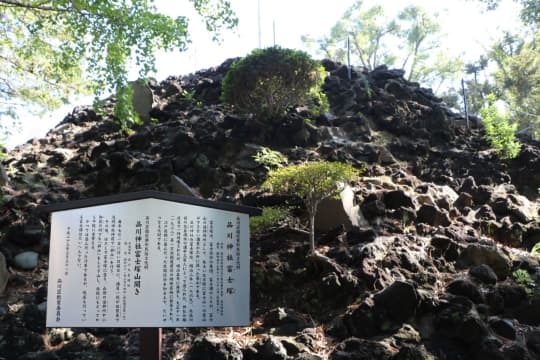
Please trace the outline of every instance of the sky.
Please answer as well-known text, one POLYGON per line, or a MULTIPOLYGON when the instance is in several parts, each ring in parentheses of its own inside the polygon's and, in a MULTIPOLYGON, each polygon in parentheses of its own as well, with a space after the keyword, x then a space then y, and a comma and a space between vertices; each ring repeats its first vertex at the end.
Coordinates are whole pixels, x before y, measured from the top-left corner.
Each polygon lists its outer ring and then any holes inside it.
MULTIPOLYGON (((310 35, 316 39, 325 35, 355 0, 333 0, 329 2, 325 0, 229 0, 239 19, 239 24, 236 30, 222 32, 222 41, 218 43, 213 42, 202 21, 195 13, 189 0, 155 0, 158 10, 171 16, 187 15, 190 20, 190 33, 192 42, 187 52, 157 52, 157 74, 152 74, 159 82, 170 76, 186 75, 195 71, 220 65, 227 58, 243 56, 259 46, 259 12, 260 20, 261 47, 274 46, 274 27, 275 29, 275 44, 285 47, 306 50, 301 40, 302 35, 310 35)), ((445 35, 443 46, 447 46, 450 55, 460 56, 465 62, 476 60, 498 36, 502 30, 516 29, 518 25, 518 6, 511 0, 502 0, 499 10, 491 12, 481 12, 481 6, 477 1, 459 0, 364 0, 365 8, 377 4, 382 5, 389 16, 395 16, 401 9, 410 4, 422 6, 430 13, 438 12, 442 31, 445 35)), ((43 137, 49 129, 53 128, 77 105, 91 103, 91 98, 84 98, 40 118, 25 115, 21 117, 23 129, 20 133, 12 135, 6 142, 9 149, 34 137, 43 137)), ((131 78, 136 79, 136 71, 133 69, 131 78)))

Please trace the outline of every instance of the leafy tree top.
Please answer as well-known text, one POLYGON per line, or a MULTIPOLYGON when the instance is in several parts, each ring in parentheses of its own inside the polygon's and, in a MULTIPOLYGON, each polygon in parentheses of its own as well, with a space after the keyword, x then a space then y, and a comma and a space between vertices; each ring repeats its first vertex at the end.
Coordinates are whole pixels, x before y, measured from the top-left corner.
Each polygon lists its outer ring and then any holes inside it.
MULTIPOLYGON (((0 27, 3 31, 0 40, 0 116, 14 116, 18 110, 28 102, 40 109, 52 109, 64 103, 73 93, 93 93, 98 97, 108 90, 119 95, 116 113, 123 126, 136 119, 131 102, 131 94, 127 79, 128 67, 134 62, 142 79, 155 69, 155 50, 185 50, 190 40, 188 34, 188 19, 184 16, 174 18, 157 13, 153 0, 110 1, 82 0, 0 0, 0 27)), ((227 0, 190 0, 198 13, 205 19, 208 30, 217 34, 221 28, 235 26, 237 21, 227 0)))
POLYGON ((492 74, 493 83, 491 91, 485 91, 496 93, 499 98, 507 103, 511 122, 518 124, 520 131, 528 131, 537 135, 540 134, 538 126, 540 122, 540 70, 540 58, 538 54, 540 43, 540 31, 537 30, 531 33, 527 32, 521 34, 505 32, 501 38, 493 44, 487 55, 489 60, 495 65, 495 70, 492 74))
POLYGON ((267 119, 280 116, 291 106, 310 103, 313 98, 320 102, 311 108, 317 111, 325 110, 326 98, 320 90, 326 75, 323 67, 306 53, 302 51, 275 46, 263 49, 255 49, 248 55, 233 64, 227 73, 222 83, 222 96, 223 100, 233 105, 240 111, 253 114, 259 117, 267 119))
MULTIPOLYGON (((526 24, 534 27, 540 25, 540 0, 514 0, 514 2, 520 3, 521 7, 520 16, 523 22, 526 24)), ((488 10, 493 10, 497 8, 500 4, 500 0, 474 0, 479 1, 485 4, 488 10)))
POLYGON ((287 193, 297 195, 306 201, 308 206, 312 202, 317 203, 321 200, 338 194, 340 190, 339 183, 347 183, 359 174, 359 170, 348 164, 336 162, 319 161, 286 166, 270 171, 263 187, 268 188, 277 193, 287 193))
POLYGON ((355 65, 361 65, 370 71, 382 64, 403 68, 407 73, 407 80, 427 83, 436 90, 446 81, 455 78, 461 69, 462 63, 460 59, 450 57, 441 46, 441 29, 438 23, 438 15, 429 13, 421 7, 412 5, 404 7, 395 18, 389 18, 381 5, 365 7, 363 0, 356 0, 353 4, 336 23, 328 35, 318 39, 313 39, 308 36, 303 36, 304 43, 318 53, 328 58, 343 62, 347 59, 346 40, 350 39, 351 62, 355 65))

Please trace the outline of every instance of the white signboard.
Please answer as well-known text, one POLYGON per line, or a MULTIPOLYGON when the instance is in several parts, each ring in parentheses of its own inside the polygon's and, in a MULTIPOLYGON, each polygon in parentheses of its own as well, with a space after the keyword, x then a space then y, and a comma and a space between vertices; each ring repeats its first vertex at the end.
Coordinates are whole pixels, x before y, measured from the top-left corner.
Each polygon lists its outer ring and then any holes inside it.
POLYGON ((249 218, 247 214, 150 198, 146 199, 53 212, 52 216, 47 311, 47 327, 179 327, 240 326, 249 324, 249 218))

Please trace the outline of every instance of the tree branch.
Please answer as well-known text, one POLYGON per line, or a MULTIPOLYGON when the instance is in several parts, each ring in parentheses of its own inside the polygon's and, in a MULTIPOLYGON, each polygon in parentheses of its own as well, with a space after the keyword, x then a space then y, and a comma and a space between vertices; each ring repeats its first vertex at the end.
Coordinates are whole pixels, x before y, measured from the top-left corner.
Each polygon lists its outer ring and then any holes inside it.
POLYGON ((68 8, 58 8, 50 6, 38 4, 32 4, 19 1, 15 0, 0 0, 0 4, 3 4, 12 7, 19 7, 29 9, 46 11, 61 12, 67 12, 71 10, 68 8))

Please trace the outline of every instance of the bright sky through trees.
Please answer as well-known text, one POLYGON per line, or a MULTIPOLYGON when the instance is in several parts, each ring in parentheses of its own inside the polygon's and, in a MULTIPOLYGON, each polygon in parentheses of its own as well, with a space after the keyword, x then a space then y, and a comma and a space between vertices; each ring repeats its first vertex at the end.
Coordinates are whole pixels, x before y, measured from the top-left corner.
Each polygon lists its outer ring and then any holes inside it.
MULTIPOLYGON (((273 45, 273 23, 275 23, 275 36, 276 44, 285 47, 304 49, 300 37, 307 34, 316 37, 325 35, 354 0, 334 0, 330 2, 319 0, 229 0, 240 21, 236 33, 228 32, 222 34, 223 39, 220 44, 213 43, 210 34, 206 32, 204 25, 196 15, 190 3, 186 1, 157 0, 156 4, 159 10, 171 16, 190 14, 190 33, 192 41, 188 52, 158 53, 156 79, 161 80, 170 75, 182 75, 201 69, 219 65, 227 58, 245 55, 258 45, 258 1, 260 5, 261 42, 263 47, 273 45)), ((383 5, 388 16, 393 17, 408 4, 423 6, 428 12, 439 12, 441 21, 442 32, 447 34, 446 45, 454 54, 462 57, 464 61, 474 61, 499 36, 502 30, 516 29, 519 25, 518 14, 518 6, 511 0, 504 0, 496 11, 483 13, 479 10, 483 7, 478 2, 461 0, 446 1, 442 0, 364 0, 365 7, 377 4, 383 5)), ((33 137, 41 137, 59 122, 75 105, 70 105, 57 110, 49 116, 39 119, 21 116, 23 131, 19 134, 14 134, 7 142, 7 146, 11 148, 33 137)), ((82 99, 79 104, 91 104, 92 99, 82 99)), ((136 79, 136 72, 131 76, 136 79)))
MULTIPOLYGON (((325 36, 354 0, 334 0, 330 2, 318 0, 231 0, 232 6, 240 19, 237 34, 224 34, 224 42, 220 45, 211 42, 211 36, 205 33, 203 24, 197 24, 192 20, 193 30, 193 42, 189 50, 182 54, 174 53, 162 54, 158 60, 158 79, 174 74, 182 74, 217 65, 226 58, 245 55, 258 45, 257 3, 260 2, 261 16, 261 42, 263 47, 273 45, 273 22, 275 22, 277 44, 283 47, 300 48, 304 47, 299 37, 308 34, 317 37, 325 36)), ((500 35, 500 29, 512 29, 518 26, 518 6, 511 0, 503 0, 498 11, 481 13, 482 5, 477 2, 458 0, 447 1, 443 0, 364 0, 365 8, 382 3, 388 16, 393 17, 406 6, 410 4, 421 6, 431 13, 438 12, 440 16, 442 32, 446 33, 449 46, 458 56, 462 54, 465 60, 474 60, 484 52, 482 46, 487 46, 500 35)), ((180 7, 175 8, 174 2, 166 0, 157 0, 158 7, 169 14, 178 15, 184 10, 180 7)))

